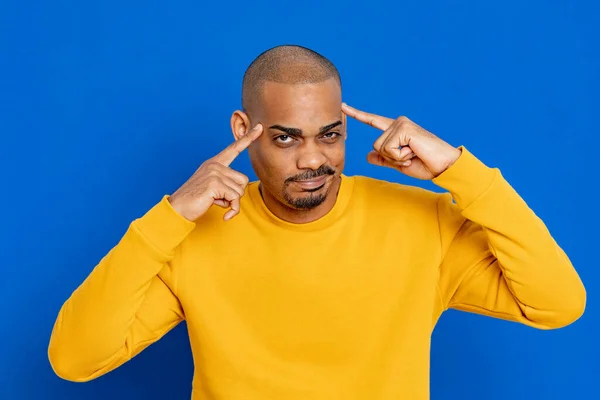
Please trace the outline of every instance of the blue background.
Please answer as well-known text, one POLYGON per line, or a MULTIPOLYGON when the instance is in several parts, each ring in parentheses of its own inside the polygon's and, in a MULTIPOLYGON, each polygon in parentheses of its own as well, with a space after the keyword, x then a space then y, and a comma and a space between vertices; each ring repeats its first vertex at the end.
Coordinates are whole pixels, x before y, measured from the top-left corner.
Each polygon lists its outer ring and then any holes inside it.
MULTIPOLYGON (((0 107, 2 214, 0 297, 3 311, 0 334, 0 399, 188 399, 193 371, 185 325, 180 326, 123 367, 90 383, 79 384, 63 381, 52 373, 46 354, 51 327, 62 303, 124 232, 129 222, 184 182, 202 162, 232 141, 228 118, 239 105, 241 76, 253 58, 267 48, 287 42, 314 48, 332 60, 342 73, 345 102, 390 117, 405 115, 454 145, 464 144, 488 165, 498 167, 546 224, 570 256, 589 292, 586 314, 574 325, 551 332, 454 311, 444 314, 433 335, 431 399, 585 399, 597 397, 599 302, 597 253, 598 197, 593 194, 598 181, 600 34, 599 6, 583 1, 500 1, 326 2, 154 1, 7 1, 0 4, 0 107)), ((346 174, 362 174, 435 189, 429 182, 411 180, 394 171, 369 165, 364 159, 379 132, 350 120, 346 174)), ((232 166, 255 178, 245 153, 232 166)))

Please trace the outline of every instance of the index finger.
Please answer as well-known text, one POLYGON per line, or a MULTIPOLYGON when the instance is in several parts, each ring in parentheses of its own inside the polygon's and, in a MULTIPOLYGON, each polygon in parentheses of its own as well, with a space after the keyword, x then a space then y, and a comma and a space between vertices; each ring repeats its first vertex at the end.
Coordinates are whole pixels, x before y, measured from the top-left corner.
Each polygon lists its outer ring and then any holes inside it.
POLYGON ((226 166, 228 166, 255 140, 262 134, 263 128, 261 124, 257 124, 256 126, 245 135, 228 146, 221 152, 214 157, 214 160, 226 166))
POLYGON ((342 103, 342 111, 347 115, 359 121, 367 124, 375 128, 385 131, 394 121, 393 119, 362 111, 350 106, 345 103, 342 103))

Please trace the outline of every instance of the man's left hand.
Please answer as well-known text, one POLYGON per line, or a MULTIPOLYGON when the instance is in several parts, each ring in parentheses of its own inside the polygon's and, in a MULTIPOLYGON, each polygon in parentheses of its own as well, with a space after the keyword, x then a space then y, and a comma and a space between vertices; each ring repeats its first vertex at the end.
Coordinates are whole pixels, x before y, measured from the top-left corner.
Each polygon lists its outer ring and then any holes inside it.
POLYGON ((428 180, 435 178, 452 165, 461 156, 461 150, 450 145, 405 117, 393 119, 361 111, 342 103, 342 110, 346 115, 385 132, 374 142, 373 149, 366 158, 372 164, 393 168, 413 178, 428 180))

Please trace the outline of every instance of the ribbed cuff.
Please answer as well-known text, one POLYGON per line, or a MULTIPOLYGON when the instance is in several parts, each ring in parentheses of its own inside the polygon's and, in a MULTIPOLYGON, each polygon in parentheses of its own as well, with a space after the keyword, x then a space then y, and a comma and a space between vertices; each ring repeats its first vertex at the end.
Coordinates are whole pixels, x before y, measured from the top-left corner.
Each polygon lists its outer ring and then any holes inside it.
POLYGON ((188 220, 182 216, 174 209, 169 201, 169 196, 165 195, 162 199, 143 216, 135 221, 134 225, 146 240, 162 253, 166 256, 172 254, 177 246, 182 243, 189 233, 195 228, 196 224, 188 220))
POLYGON ((461 154, 457 161, 445 171, 432 180, 433 183, 450 192, 459 208, 464 210, 489 189, 497 175, 497 170, 489 167, 479 160, 463 146, 460 146, 461 154))

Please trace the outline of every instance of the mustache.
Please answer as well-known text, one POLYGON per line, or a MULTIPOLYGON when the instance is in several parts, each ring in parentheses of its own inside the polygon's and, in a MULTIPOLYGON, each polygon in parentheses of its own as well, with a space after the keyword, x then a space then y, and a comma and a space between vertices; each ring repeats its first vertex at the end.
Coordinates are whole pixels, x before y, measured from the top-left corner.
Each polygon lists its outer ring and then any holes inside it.
POLYGON ((324 165, 315 170, 309 170, 305 172, 295 175, 286 179, 285 182, 286 184, 291 182, 298 181, 309 180, 317 178, 321 176, 328 175, 332 175, 336 172, 332 167, 324 165))

